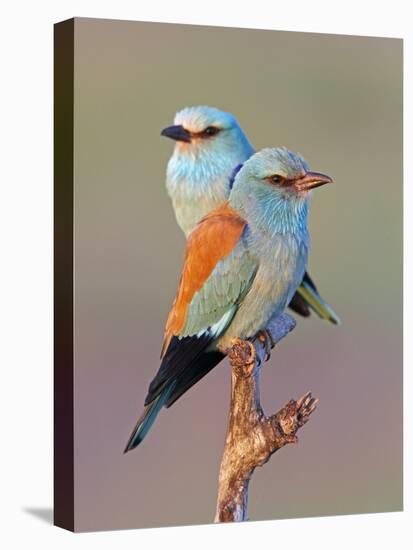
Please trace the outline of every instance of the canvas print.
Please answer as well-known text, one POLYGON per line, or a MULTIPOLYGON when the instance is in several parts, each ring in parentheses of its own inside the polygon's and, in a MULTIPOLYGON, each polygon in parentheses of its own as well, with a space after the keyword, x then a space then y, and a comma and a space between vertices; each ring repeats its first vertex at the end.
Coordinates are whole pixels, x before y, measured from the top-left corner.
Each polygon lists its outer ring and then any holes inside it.
POLYGON ((55 25, 55 525, 75 531, 86 531, 245 521, 401 510, 402 500, 402 40, 396 39, 77 18, 55 25))

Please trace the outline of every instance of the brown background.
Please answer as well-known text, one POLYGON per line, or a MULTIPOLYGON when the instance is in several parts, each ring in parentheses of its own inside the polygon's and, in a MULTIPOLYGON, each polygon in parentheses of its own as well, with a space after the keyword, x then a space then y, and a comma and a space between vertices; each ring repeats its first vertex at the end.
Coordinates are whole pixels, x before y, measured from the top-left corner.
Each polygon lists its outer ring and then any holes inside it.
POLYGON ((143 446, 125 456, 121 453, 141 408, 148 384, 158 366, 163 327, 176 287, 182 259, 183 237, 176 225, 164 185, 164 173, 173 145, 159 135, 161 129, 172 122, 175 111, 187 105, 208 104, 234 113, 256 147, 284 145, 303 154, 312 168, 332 175, 338 184, 314 193, 310 223, 313 245, 309 269, 325 297, 332 303, 344 323, 338 328, 313 318, 299 321, 296 331, 280 345, 262 374, 262 400, 267 412, 273 412, 289 399, 310 390, 320 398, 319 410, 300 435, 299 445, 285 448, 255 474, 250 490, 250 518, 261 519, 400 510, 402 505, 402 44, 401 40, 114 21, 76 19, 75 28, 75 529, 88 530, 210 523, 214 513, 218 467, 223 447, 229 396, 229 368, 226 361, 168 411, 164 411, 143 446))

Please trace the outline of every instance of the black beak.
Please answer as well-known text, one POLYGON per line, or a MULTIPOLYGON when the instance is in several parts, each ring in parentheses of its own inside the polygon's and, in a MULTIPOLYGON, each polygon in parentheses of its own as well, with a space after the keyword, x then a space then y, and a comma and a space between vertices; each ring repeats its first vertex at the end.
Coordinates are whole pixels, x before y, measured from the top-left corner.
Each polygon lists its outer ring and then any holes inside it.
POLYGON ((300 178, 295 181, 295 186, 298 191, 305 191, 316 188, 329 183, 333 183, 333 179, 331 177, 321 173, 315 172, 307 172, 304 176, 300 178))
POLYGON ((185 129, 182 125, 174 125, 163 129, 161 135, 172 139, 177 141, 181 141, 189 143, 191 142, 191 135, 189 131, 185 129))

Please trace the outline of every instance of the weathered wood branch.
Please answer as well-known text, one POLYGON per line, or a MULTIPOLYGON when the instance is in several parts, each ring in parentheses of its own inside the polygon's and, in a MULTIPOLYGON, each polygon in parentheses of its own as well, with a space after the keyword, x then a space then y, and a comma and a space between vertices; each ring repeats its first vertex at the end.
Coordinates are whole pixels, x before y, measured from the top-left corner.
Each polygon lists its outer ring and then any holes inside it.
POLYGON ((232 371, 231 401, 225 446, 220 468, 217 504, 215 522, 227 522, 244 521, 248 519, 248 492, 249 482, 256 467, 265 464, 274 452, 288 444, 297 442, 296 431, 305 424, 316 407, 318 401, 309 392, 297 401, 291 400, 277 413, 269 417, 265 416, 260 403, 259 378, 264 358, 269 356, 269 350, 295 327, 295 322, 287 313, 270 322, 265 332, 253 342, 234 339, 229 355, 232 371))

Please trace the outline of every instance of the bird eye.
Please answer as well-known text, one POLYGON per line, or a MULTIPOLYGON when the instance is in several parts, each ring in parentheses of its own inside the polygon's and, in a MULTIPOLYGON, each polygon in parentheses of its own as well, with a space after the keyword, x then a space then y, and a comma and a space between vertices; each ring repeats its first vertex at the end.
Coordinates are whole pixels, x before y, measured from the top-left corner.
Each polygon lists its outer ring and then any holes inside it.
POLYGON ((282 184, 282 183, 284 180, 285 179, 281 176, 277 174, 271 176, 267 179, 271 182, 270 183, 278 185, 282 184))
POLYGON ((219 132, 219 129, 213 126, 209 126, 204 130, 204 134, 208 136, 209 137, 215 135, 219 132))

